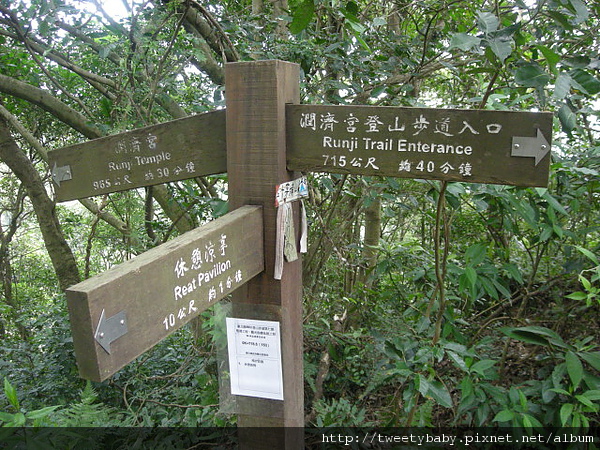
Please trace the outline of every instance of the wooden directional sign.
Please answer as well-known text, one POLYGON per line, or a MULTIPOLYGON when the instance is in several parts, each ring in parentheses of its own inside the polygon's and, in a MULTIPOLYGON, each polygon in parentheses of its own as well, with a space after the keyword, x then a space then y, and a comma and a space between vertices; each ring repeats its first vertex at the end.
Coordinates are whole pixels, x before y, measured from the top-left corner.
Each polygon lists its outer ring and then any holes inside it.
POLYGON ((58 201, 77 199, 108 193, 225 172, 226 168, 225 111, 221 110, 172 121, 161 124, 101 138, 49 152, 49 163, 58 201))
POLYGON ((202 312, 264 270, 262 207, 257 206, 244 206, 204 226, 184 234, 110 270, 67 289, 67 298, 76 356, 81 377, 95 381, 102 381, 202 312))
MULTIPOLYGON (((102 381, 232 291, 233 312, 241 319, 272 320, 280 322, 283 402, 272 397, 240 396, 237 400, 238 424, 246 435, 240 437, 241 447, 262 448, 275 431, 276 443, 268 443, 272 448, 304 448, 302 436, 304 422, 302 350, 302 259, 287 262, 279 280, 274 279, 276 256, 279 211, 275 207, 275 186, 279 186, 277 202, 305 195, 305 182, 288 184, 296 177, 291 171, 315 171, 528 186, 546 186, 549 173, 552 114, 544 113, 358 106, 321 106, 299 105, 299 66, 281 61, 259 61, 226 64, 227 110, 196 116, 100 139, 50 153, 50 166, 59 201, 73 199, 228 171, 229 177, 229 202, 233 212, 66 290, 76 355, 82 378, 102 381), (271 434, 253 426, 271 426, 271 434)), ((298 205, 292 205, 292 216, 298 231, 300 213, 298 205)), ((296 234, 287 242, 297 242, 296 234)))
POLYGON ((373 175, 529 186, 546 186, 548 182, 552 125, 552 113, 510 112, 500 111, 406 108, 391 107, 286 105, 287 153, 288 169, 292 170, 373 175))

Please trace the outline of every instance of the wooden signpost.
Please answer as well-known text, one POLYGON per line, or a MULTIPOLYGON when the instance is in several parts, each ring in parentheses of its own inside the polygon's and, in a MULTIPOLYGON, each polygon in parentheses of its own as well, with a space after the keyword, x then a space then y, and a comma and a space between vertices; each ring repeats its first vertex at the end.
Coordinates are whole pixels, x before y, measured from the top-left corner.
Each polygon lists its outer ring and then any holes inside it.
POLYGON ((86 280, 67 290, 67 295, 76 356, 81 377, 95 381, 103 381, 174 331, 264 270, 261 207, 245 206, 200 228, 195 229, 95 277, 86 280))
POLYGON ((546 186, 548 180, 553 113, 541 113, 494 111, 355 106, 288 105, 287 112, 288 167, 294 170, 427 179, 526 186, 546 186))
MULTIPOLYGON (((302 263, 295 250, 298 239, 300 211, 298 202, 283 204, 293 220, 284 227, 280 224, 281 200, 274 188, 298 178, 292 171, 316 171, 528 186, 546 186, 548 178, 552 124, 552 114, 536 113, 358 106, 323 106, 299 105, 299 67, 279 60, 226 64, 226 112, 218 111, 84 143, 49 153, 58 200, 66 200, 228 171, 230 214, 181 236, 111 270, 69 288, 67 297, 79 370, 83 377, 102 381, 227 294, 232 295, 234 317, 260 330, 262 320, 270 333, 281 333, 282 392, 274 396, 237 396, 238 425, 242 431, 240 446, 251 448, 303 448, 302 433, 303 422, 302 263), (250 429, 259 426, 283 426, 281 433, 253 435, 250 429), (276 271, 279 250, 285 247, 288 261, 276 271), (281 234, 286 229, 285 246, 281 234)), ((298 198, 302 197, 306 189, 304 179, 298 185, 298 198)), ((272 358, 279 351, 264 353, 272 358)))
MULTIPOLYGON (((278 229, 275 203, 276 187, 297 177, 286 169, 286 135, 285 118, 286 104, 299 103, 299 66, 281 61, 263 61, 226 65, 227 156, 230 208, 236 208, 246 204, 258 204, 264 207, 265 271, 233 294, 233 315, 240 318, 273 320, 281 322, 283 381, 283 401, 238 396, 238 425, 242 427, 243 441, 252 442, 251 447, 257 447, 260 442, 266 448, 303 448, 302 434, 298 434, 304 425, 302 300, 302 263, 300 257, 286 264, 280 280, 274 278, 278 229), (249 427, 282 426, 289 428, 280 434, 253 434, 249 427)), ((298 205, 294 204, 295 230, 300 230, 298 205)))
POLYGON ((225 111, 221 110, 176 120, 166 123, 101 138, 49 152, 49 162, 53 181, 56 187, 57 199, 63 201, 76 199, 208 175, 226 172, 225 131, 225 111))

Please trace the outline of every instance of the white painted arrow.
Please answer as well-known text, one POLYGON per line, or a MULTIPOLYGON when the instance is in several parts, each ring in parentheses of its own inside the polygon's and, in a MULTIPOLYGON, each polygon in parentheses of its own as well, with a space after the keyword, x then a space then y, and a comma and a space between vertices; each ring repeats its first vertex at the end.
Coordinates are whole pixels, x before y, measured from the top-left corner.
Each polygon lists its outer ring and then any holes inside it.
POLYGON ((58 167, 56 162, 55 162, 51 172, 52 178, 55 183, 60 187, 61 182, 71 180, 72 178, 71 168, 70 165, 66 165, 58 167))
POLYGON ((550 150, 550 145, 539 128, 538 128, 536 137, 512 137, 512 145, 511 156, 524 157, 531 157, 535 158, 535 165, 537 166, 539 162, 543 159, 550 150))
POLYGON ((110 346, 112 342, 126 334, 128 330, 127 327, 126 315, 124 310, 109 318, 105 318, 105 311, 103 308, 95 334, 95 339, 102 347, 106 352, 110 354, 111 350, 110 346))

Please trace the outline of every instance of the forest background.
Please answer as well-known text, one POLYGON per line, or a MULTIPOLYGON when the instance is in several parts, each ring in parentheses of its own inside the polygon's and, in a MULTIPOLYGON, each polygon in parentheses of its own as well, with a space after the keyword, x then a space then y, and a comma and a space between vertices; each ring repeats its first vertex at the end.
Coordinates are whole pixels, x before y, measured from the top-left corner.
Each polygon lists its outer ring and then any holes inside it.
POLYGON ((358 104, 555 112, 550 185, 547 189, 340 175, 310 174, 310 247, 304 259, 304 303, 306 423, 321 426, 383 425, 454 426, 508 425, 525 428, 551 424, 583 430, 600 423, 600 255, 599 242, 600 180, 599 69, 600 3, 577 0, 504 1, 424 0, 415 1, 261 0, 130 0, 116 8, 96 0, 0 0, 0 373, 5 395, 0 395, 0 424, 13 425, 101 426, 226 426, 236 419, 219 413, 213 312, 171 336, 101 385, 78 379, 63 289, 227 212, 227 175, 206 177, 61 204, 55 202, 46 154, 50 149, 224 107, 224 62, 276 58, 301 64, 301 102, 316 104, 358 104))

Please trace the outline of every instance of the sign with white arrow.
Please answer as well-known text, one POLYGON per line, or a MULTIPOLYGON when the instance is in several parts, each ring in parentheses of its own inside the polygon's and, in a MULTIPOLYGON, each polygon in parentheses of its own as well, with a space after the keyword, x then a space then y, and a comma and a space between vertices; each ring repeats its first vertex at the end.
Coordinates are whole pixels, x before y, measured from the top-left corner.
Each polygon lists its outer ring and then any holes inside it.
POLYGON ((72 178, 70 165, 65 165, 60 167, 59 168, 55 160, 51 173, 53 182, 60 188, 62 182, 65 181, 71 180, 72 178))
POLYGON ((513 137, 512 144, 512 149, 511 156, 535 158, 534 159, 536 167, 542 159, 550 152, 550 145, 539 128, 538 127, 536 137, 513 137))
POLYGON ((95 339, 107 353, 111 354, 111 348, 110 346, 113 341, 121 337, 127 333, 127 329, 126 314, 124 310, 107 319, 103 308, 95 334, 95 339))
POLYGON ((65 201, 197 177, 226 172, 225 111, 214 111, 101 138, 63 148, 50 151, 49 156, 52 178, 58 201, 65 201))
POLYGON ((66 292, 77 362, 81 377, 95 381, 102 381, 224 297, 264 270, 263 231, 262 207, 258 206, 244 206, 224 216, 148 251, 105 272, 71 287, 66 292))
POLYGON ((445 180, 475 183, 489 183, 528 186, 546 186, 548 181, 553 117, 551 113, 446 109, 358 106, 286 105, 287 145, 287 167, 291 170, 445 180))

